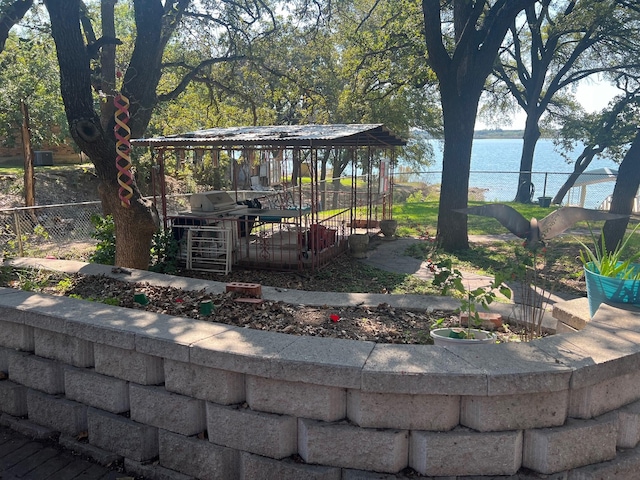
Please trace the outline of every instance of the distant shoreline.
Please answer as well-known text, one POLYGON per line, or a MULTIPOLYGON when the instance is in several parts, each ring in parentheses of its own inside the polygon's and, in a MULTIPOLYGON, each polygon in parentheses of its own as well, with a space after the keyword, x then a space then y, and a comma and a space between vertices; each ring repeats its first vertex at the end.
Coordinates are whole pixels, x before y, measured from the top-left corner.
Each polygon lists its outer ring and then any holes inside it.
POLYGON ((490 130, 476 130, 474 133, 474 139, 523 139, 524 130, 510 130, 492 129, 490 130))
MULTIPOLYGON (((522 139, 524 134, 524 130, 512 130, 492 129, 488 130, 487 129, 483 130, 476 130, 474 133, 474 139, 522 139)), ((553 138, 552 136, 544 135, 544 134, 539 138, 553 138)))

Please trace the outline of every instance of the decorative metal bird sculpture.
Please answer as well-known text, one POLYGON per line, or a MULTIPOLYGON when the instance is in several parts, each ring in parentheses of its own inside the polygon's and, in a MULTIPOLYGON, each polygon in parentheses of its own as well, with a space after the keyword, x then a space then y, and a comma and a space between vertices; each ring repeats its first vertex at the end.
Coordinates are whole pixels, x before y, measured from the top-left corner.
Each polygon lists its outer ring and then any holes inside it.
POLYGON ((489 204, 480 206, 454 210, 458 212, 495 218, 512 233, 525 240, 526 249, 534 250, 551 238, 558 236, 579 221, 594 221, 613 220, 628 217, 628 215, 617 214, 578 207, 562 207, 552 212, 541 220, 534 218, 528 220, 514 208, 504 204, 489 204))

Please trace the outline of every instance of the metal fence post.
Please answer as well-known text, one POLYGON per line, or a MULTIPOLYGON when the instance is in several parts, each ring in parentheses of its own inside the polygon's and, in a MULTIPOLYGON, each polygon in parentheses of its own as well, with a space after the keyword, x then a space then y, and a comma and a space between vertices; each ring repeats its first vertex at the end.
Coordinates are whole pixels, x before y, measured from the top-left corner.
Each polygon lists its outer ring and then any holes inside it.
POLYGON ((20 224, 18 216, 18 211, 14 209, 13 211, 15 228, 18 245, 18 250, 20 258, 21 257, 23 256, 23 248, 21 235, 20 224))

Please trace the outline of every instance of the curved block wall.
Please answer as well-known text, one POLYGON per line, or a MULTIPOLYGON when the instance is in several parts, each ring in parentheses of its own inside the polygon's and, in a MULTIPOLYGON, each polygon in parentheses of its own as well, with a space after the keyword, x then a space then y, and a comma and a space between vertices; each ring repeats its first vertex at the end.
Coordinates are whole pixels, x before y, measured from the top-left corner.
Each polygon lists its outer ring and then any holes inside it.
POLYGON ((384 344, 283 335, 8 289, 0 289, 0 368, 9 378, 0 382, 0 407, 4 418, 22 417, 70 437, 86 431, 91 445, 123 457, 127 470, 155 478, 252 479, 261 478, 344 479, 381 478, 371 472, 394 474, 409 467, 428 477, 523 475, 526 470, 573 479, 633 478, 640 465, 640 329, 637 312, 604 305, 584 330, 550 336, 530 343, 452 347, 384 344))

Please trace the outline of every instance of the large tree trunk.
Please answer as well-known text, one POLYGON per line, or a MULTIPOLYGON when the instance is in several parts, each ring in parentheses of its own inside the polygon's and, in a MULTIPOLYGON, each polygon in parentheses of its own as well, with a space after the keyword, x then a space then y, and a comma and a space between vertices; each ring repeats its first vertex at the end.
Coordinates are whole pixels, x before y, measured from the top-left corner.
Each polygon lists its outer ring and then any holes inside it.
MULTIPOLYGON (((620 165, 618 170, 618 174, 612 197, 610 212, 613 213, 628 215, 632 213, 633 200, 637 193, 640 183, 640 131, 639 129, 631 146, 620 165)), ((617 220, 610 220, 606 222, 603 228, 603 233, 607 250, 611 251, 614 250, 624 237, 628 223, 628 218, 617 220)))
MULTIPOLYGON (((113 215, 116 231, 116 265, 145 269, 149 266, 151 239, 159 224, 157 212, 150 203, 141 198, 140 192, 134 182, 130 207, 126 208, 121 205, 117 178, 116 155, 116 141, 113 130, 114 119, 104 129, 95 110, 92 93, 90 60, 80 27, 80 0, 46 0, 45 4, 49 12, 53 37, 56 45, 61 77, 61 91, 70 132, 74 140, 84 153, 88 155, 95 166, 100 183, 99 189, 104 212, 113 215)), ((136 94, 129 94, 132 104, 132 120, 136 117, 136 113, 141 106, 136 94)), ((148 85, 152 91, 155 92, 155 85, 148 85)), ((143 110, 142 116, 151 115, 143 110)))
POLYGON ((471 2, 467 0, 454 0, 450 3, 437 0, 421 0, 424 19, 424 32, 429 64, 438 77, 444 121, 445 141, 438 224, 438 241, 447 252, 468 248, 467 224, 465 215, 452 211, 467 206, 472 141, 478 103, 486 79, 490 73, 507 31, 519 12, 529 5, 534 4, 536 0, 496 0, 491 6, 486 2, 471 2), (442 32, 447 24, 443 19, 443 11, 449 8, 447 15, 453 14, 454 39, 442 32))
POLYGON ((521 157, 517 193, 515 199, 516 202, 525 203, 532 203, 533 188, 531 170, 532 172, 533 159, 536 146, 541 134, 538 125, 539 117, 533 113, 528 113, 523 138, 523 147, 521 157))
POLYGON ((467 208, 471 154, 477 106, 481 94, 478 90, 477 100, 466 98, 462 100, 456 94, 454 89, 441 88, 444 122, 444 134, 445 138, 443 156, 443 168, 440 195, 440 206, 438 215, 437 238, 443 248, 447 251, 455 251, 469 248, 467 230, 467 216, 452 210, 457 209, 467 208))

